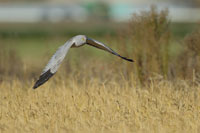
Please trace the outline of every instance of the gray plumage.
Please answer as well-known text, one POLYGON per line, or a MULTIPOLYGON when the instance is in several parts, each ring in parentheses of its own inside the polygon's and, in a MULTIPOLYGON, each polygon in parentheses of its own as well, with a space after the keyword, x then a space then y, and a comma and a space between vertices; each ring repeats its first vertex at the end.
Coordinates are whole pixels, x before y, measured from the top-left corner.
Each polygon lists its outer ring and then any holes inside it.
POLYGON ((91 39, 87 37, 84 35, 77 35, 65 43, 65 44, 58 48, 58 49, 54 55, 53 55, 48 63, 42 72, 39 78, 36 82, 33 88, 34 89, 35 89, 46 82, 49 78, 50 78, 55 74, 59 67, 66 55, 69 49, 69 48, 74 47, 79 47, 85 45, 83 44, 87 44, 89 45, 106 51, 128 61, 133 62, 133 60, 132 59, 128 59, 125 57, 120 56, 119 54, 115 52, 110 48, 104 44, 93 39, 91 39))

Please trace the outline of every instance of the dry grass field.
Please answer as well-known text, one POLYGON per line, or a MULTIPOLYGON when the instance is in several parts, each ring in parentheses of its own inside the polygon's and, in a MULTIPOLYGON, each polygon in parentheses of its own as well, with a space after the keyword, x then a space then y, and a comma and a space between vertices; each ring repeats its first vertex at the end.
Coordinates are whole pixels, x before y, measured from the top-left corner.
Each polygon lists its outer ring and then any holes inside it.
POLYGON ((93 80, 84 79, 82 83, 73 77, 67 78, 64 77, 55 79, 37 90, 32 90, 29 84, 24 85, 24 81, 15 80, 11 82, 1 82, 0 86, 1 90, 0 97, 0 131, 3 132, 74 132, 109 132, 118 133, 139 132, 155 132, 159 133, 176 132, 186 133, 191 132, 200 132, 200 85, 188 85, 185 81, 178 81, 174 83, 162 80, 163 81, 153 81, 147 86, 142 87, 137 85, 134 79, 132 79, 128 82, 121 77, 121 81, 110 81, 108 84, 99 82, 99 79, 91 79, 93 80))
POLYGON ((167 11, 158 12, 153 7, 150 12, 145 11, 134 15, 132 20, 115 36, 110 36, 96 37, 100 41, 104 42, 121 54, 135 60, 134 64, 127 62, 105 52, 91 48, 88 46, 75 49, 70 49, 66 59, 57 73, 46 83, 34 91, 32 87, 46 63, 58 46, 64 43, 70 37, 60 38, 54 37, 36 38, 28 36, 24 38, 21 36, 0 36, 0 132, 63 132, 76 133, 83 132, 133 133, 137 132, 140 133, 186 133, 191 132, 196 133, 200 133, 200 56, 199 52, 200 48, 200 33, 198 29, 177 42, 170 29, 167 11))

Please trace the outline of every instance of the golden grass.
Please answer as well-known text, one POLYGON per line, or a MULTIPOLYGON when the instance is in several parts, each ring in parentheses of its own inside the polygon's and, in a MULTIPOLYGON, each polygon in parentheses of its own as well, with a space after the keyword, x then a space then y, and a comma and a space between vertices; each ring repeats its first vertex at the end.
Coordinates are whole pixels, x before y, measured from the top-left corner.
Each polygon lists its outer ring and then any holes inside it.
POLYGON ((0 87, 1 91, 0 96, 0 132, 80 132, 127 132, 155 132, 159 133, 164 132, 200 132, 200 85, 193 86, 183 81, 179 81, 175 83, 162 80, 163 81, 153 81, 147 86, 139 87, 133 79, 128 82, 124 80, 117 82, 112 81, 108 83, 99 82, 99 79, 88 80, 86 79, 81 83, 74 78, 66 80, 64 77, 60 79, 56 78, 36 90, 32 90, 29 83, 25 85, 23 81, 15 80, 11 82, 5 81, 1 82, 0 87))

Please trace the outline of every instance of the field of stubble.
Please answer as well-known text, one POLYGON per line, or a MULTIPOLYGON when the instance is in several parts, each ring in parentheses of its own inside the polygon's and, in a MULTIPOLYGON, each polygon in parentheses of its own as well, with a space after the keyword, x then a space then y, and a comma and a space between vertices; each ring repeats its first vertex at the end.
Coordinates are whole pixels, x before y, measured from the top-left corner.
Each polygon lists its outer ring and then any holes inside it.
POLYGON ((108 83, 101 83, 96 79, 84 79, 82 83, 72 77, 67 80, 64 78, 55 79, 37 90, 32 90, 29 85, 24 85, 24 81, 15 80, 11 82, 1 82, 0 86, 1 90, 0 97, 1 104, 0 113, 0 131, 3 132, 120 132, 159 132, 200 132, 200 85, 192 86, 183 81, 179 81, 175 83, 171 83, 166 81, 153 81, 147 86, 141 87, 136 85, 134 79, 127 83, 122 77, 122 81, 112 81, 108 83))

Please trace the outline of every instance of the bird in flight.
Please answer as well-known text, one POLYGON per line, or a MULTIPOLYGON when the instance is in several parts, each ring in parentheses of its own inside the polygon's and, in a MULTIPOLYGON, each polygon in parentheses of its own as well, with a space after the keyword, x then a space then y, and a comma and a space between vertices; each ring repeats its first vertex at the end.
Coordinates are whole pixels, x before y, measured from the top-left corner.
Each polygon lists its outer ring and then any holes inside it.
POLYGON ((94 47, 104 50, 108 52, 121 58, 130 62, 134 62, 133 61, 132 59, 129 59, 120 55, 104 44, 93 39, 86 37, 88 36, 82 35, 77 35, 66 42, 65 44, 58 48, 58 49, 54 55, 53 55, 48 63, 41 74, 39 78, 36 82, 33 87, 34 90, 43 84, 47 81, 55 74, 59 67, 66 55, 69 49, 69 48, 74 47, 79 47, 84 45, 87 44, 94 47))

